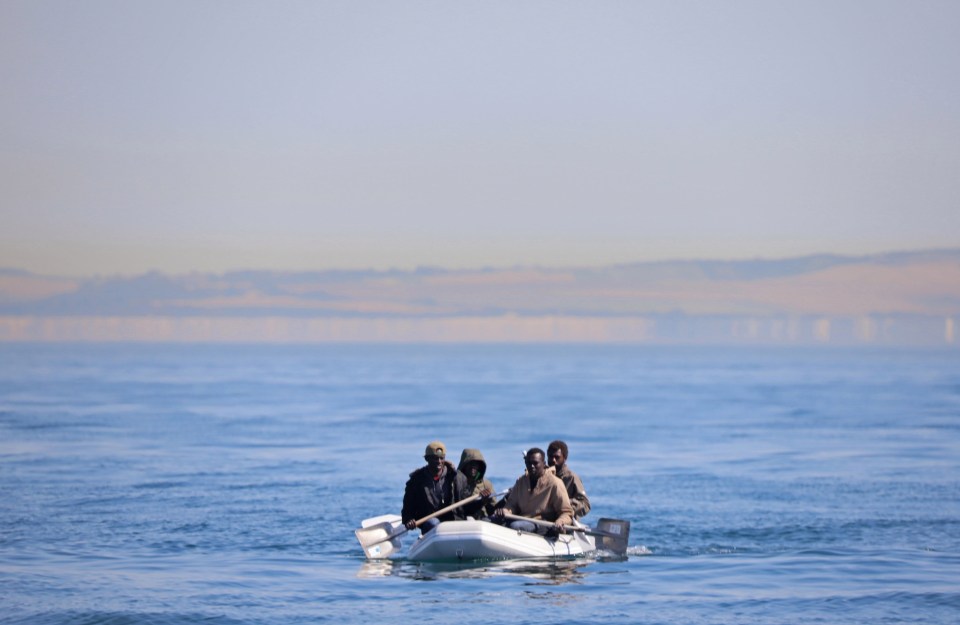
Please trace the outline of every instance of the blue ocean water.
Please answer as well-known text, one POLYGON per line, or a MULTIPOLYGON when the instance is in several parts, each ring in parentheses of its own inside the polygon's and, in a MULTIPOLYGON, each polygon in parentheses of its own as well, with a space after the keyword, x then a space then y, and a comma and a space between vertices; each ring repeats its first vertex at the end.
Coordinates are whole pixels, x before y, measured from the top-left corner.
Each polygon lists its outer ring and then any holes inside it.
POLYGON ((960 623, 960 351, 558 346, 411 346, 11 345, 0 345, 0 624, 263 624, 481 621, 493 625, 543 622, 712 624, 727 623, 960 623), (430 565, 404 560, 367 563, 353 533, 363 518, 398 512, 406 475, 418 466, 427 441, 483 449, 495 487, 507 488, 522 470, 521 451, 556 438, 569 442, 571 465, 583 478, 595 509, 586 520, 609 517, 632 521, 627 557, 604 556, 573 561, 430 565))

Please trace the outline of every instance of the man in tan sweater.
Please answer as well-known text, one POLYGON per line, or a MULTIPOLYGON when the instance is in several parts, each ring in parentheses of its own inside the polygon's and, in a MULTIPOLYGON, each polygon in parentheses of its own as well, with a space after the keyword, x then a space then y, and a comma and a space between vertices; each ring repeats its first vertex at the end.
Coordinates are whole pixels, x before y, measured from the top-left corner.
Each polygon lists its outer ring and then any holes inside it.
POLYGON ((564 483, 551 472, 547 472, 544 452, 538 448, 528 450, 525 456, 526 473, 517 480, 502 507, 495 514, 495 520, 502 521, 505 515, 517 515, 539 520, 554 522, 554 531, 563 533, 563 526, 572 523, 573 511, 564 483))

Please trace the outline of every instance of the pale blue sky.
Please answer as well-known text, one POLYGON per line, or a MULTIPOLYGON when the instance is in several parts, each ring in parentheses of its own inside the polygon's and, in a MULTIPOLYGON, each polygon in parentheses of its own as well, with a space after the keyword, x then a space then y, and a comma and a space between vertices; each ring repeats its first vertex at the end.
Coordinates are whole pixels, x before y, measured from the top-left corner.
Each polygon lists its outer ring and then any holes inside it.
POLYGON ((818 252, 859 253, 960 245, 960 2, 912 1, 412 2, 83 1, 2 0, 0 9, 0 265, 61 274, 210 271, 244 268, 303 269, 438 266, 589 265, 659 259, 779 257, 818 252))

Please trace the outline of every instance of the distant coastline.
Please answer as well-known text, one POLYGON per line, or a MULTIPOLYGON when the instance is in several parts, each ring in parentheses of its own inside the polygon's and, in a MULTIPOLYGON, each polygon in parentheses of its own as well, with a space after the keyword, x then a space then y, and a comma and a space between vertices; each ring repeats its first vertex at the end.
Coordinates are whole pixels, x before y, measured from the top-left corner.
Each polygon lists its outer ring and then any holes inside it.
POLYGON ((0 270, 0 341, 299 342, 428 342, 725 344, 956 345, 960 308, 960 248, 861 256, 823 255, 773 260, 649 262, 596 268, 521 267, 477 270, 349 271, 284 272, 260 271, 171 275, 155 272, 134 276, 71 278, 38 275, 15 269, 0 270))

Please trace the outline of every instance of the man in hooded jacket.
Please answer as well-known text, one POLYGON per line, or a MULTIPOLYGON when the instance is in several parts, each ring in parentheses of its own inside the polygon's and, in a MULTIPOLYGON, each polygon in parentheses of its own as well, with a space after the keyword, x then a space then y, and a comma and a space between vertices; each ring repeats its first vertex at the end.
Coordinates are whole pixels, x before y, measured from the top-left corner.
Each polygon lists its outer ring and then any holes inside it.
POLYGON ((496 502, 496 498, 492 496, 494 488, 492 484, 485 476, 487 466, 484 458, 479 449, 467 448, 462 451, 458 470, 466 476, 471 489, 467 496, 480 494, 482 498, 463 507, 464 514, 477 519, 485 518, 493 513, 496 502))
MULTIPOLYGON (((427 464, 411 473, 405 487, 401 517, 406 529, 415 529, 417 520, 470 496, 472 493, 466 477, 456 469, 452 463, 446 460, 446 447, 441 441, 433 441, 427 445, 424 455, 427 464)), ((425 533, 443 521, 461 519, 465 516, 462 507, 421 524, 421 532, 425 533)))

